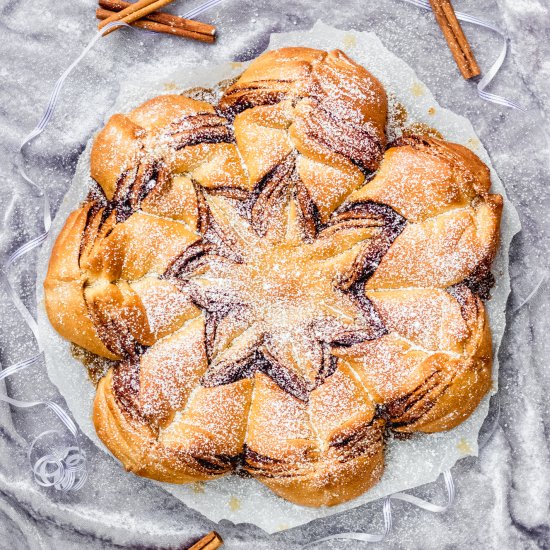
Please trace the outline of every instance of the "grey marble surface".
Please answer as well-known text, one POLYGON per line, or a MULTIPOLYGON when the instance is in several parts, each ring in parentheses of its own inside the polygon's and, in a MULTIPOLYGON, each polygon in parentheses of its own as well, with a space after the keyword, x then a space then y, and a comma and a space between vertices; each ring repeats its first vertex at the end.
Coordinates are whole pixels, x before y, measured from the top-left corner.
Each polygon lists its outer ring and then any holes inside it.
MULTIPOLYGON (((218 60, 248 60, 266 47, 269 32, 309 28, 318 18, 339 28, 376 31, 386 46, 407 61, 443 105, 471 119, 522 218, 523 230, 514 240, 511 252, 512 293, 508 308, 508 326, 501 351, 500 392, 501 413, 499 427, 478 458, 463 459, 452 471, 457 485, 457 502, 447 513, 437 516, 400 503, 395 504, 394 529, 384 543, 371 546, 399 548, 550 548, 550 455, 548 441, 550 426, 550 339, 549 282, 549 154, 540 128, 550 120, 550 9, 546 0, 456 0, 456 8, 497 22, 510 35, 512 52, 491 90, 515 98, 531 109, 526 115, 479 101, 472 85, 461 80, 431 15, 397 0, 370 2, 316 0, 244 3, 238 0, 228 0, 202 18, 220 27, 220 39, 214 47, 171 38, 118 32, 101 42, 70 78, 50 128, 26 153, 30 173, 45 187, 55 210, 69 184, 78 155, 116 95, 118 81, 156 63, 179 65, 218 60), (531 299, 522 305, 536 287, 531 299)), ((379 502, 343 514, 270 536, 252 525, 233 525, 226 521, 215 525, 147 481, 123 473, 118 465, 86 440, 82 442, 89 459, 90 480, 79 493, 62 493, 38 487, 32 480, 27 461, 27 441, 56 420, 44 410, 20 411, 0 403, 0 549, 183 548, 214 527, 224 536, 227 548, 296 548, 316 538, 341 531, 379 531, 382 527, 379 502)), ((17 144, 36 122, 55 81, 93 34, 93 1, 78 0, 68 3, 43 0, 0 0, 0 179, 3 191, 0 195, 0 253, 1 257, 38 232, 40 200, 24 187, 14 167, 17 144)), ((31 335, 0 287, 1 360, 3 367, 30 355, 35 350, 31 335)), ((20 399, 50 398, 64 404, 41 367, 11 377, 0 390, 20 399)), ((491 32, 465 27, 482 67, 487 68, 498 53, 500 42, 491 32)), ((11 279, 31 308, 33 304, 34 260, 32 254, 19 263, 11 279)), ((440 486, 416 489, 415 495, 442 500, 440 486)), ((326 548, 363 548, 367 544, 334 542, 318 546, 326 548)), ((192 3, 181 0, 171 9, 181 13, 192 3)))

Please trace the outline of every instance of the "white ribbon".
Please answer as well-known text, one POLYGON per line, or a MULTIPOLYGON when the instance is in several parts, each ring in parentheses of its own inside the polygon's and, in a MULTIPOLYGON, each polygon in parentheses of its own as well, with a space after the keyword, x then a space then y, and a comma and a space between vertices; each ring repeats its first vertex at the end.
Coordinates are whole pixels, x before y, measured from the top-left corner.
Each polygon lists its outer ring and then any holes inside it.
POLYGON ((383 498, 383 503, 382 510, 384 522, 384 528, 383 532, 379 533, 345 532, 327 536, 309 543, 302 547, 305 548, 310 547, 326 541, 339 539, 356 540, 364 542, 381 542, 388 536, 392 528, 392 515, 391 500, 399 500, 407 502, 415 506, 433 513, 441 513, 445 511, 453 504, 455 497, 455 488, 453 479, 450 470, 445 470, 443 474, 447 495, 447 502, 443 505, 436 504, 406 493, 395 493, 383 498))
POLYGON ((225 0, 208 0, 208 1, 185 13, 184 13, 182 17, 188 19, 193 19, 205 11, 219 4, 225 0))
MULTIPOLYGON (((127 24, 119 22, 113 22, 97 33, 81 53, 57 80, 43 115, 36 127, 23 139, 19 147, 17 159, 17 166, 20 174, 28 185, 43 198, 42 212, 43 224, 43 232, 14 251, 3 264, 0 275, 7 293, 33 334, 38 346, 38 353, 26 359, 0 371, 0 381, 25 369, 43 363, 44 355, 40 342, 38 324, 19 296, 9 282, 8 273, 15 261, 41 245, 47 238, 51 224, 50 204, 47 196, 43 191, 26 173, 22 164, 22 152, 24 147, 42 133, 47 126, 52 116, 65 80, 108 29, 127 24)), ((51 401, 23 401, 14 399, 6 395, 0 394, 0 400, 19 408, 29 408, 39 406, 44 406, 50 409, 73 436, 77 445, 48 453, 40 457, 32 464, 32 452, 37 442, 46 435, 53 432, 50 430, 39 434, 30 445, 28 455, 35 480, 39 485, 46 487, 52 486, 61 491, 78 490, 83 486, 87 478, 86 460, 77 438, 78 431, 75 424, 62 407, 51 401)))
POLYGON ((542 276, 531 292, 530 292, 526 298, 521 301, 519 305, 518 305, 512 310, 512 314, 514 314, 524 307, 528 303, 532 300, 537 293, 540 288, 546 281, 549 278, 550 272, 545 270, 542 276))
MULTIPOLYGON (((477 83, 477 90, 480 97, 484 100, 524 112, 527 111, 516 102, 505 97, 490 93, 485 90, 494 78, 500 69, 506 57, 508 45, 508 40, 504 32, 490 22, 485 20, 462 12, 456 11, 455 13, 458 20, 473 24, 493 31, 500 35, 504 42, 500 52, 496 60, 490 68, 485 74, 477 83)), ((426 0, 401 0, 408 3, 427 10, 432 10, 430 3, 426 0)))
MULTIPOLYGON (((38 124, 21 142, 16 159, 18 171, 27 184, 43 199, 42 210, 43 232, 16 249, 6 260, 0 268, 0 278, 10 298, 33 334, 38 346, 38 353, 0 371, 0 381, 25 369, 35 365, 40 365, 44 360, 44 354, 40 342, 38 324, 17 293, 13 288, 8 277, 9 271, 15 261, 37 248, 47 239, 51 224, 50 204, 47 196, 40 187, 27 175, 22 162, 22 152, 25 146, 41 134, 48 125, 58 101, 60 93, 67 78, 75 68, 95 45, 105 32, 115 27, 123 26, 130 27, 126 23, 115 21, 105 26, 101 31, 97 32, 77 58, 73 61, 56 82, 45 110, 38 124)), ((0 400, 16 407, 27 408, 38 406, 45 406, 53 412, 72 435, 77 445, 50 452, 40 457, 33 463, 33 451, 36 447, 36 442, 54 431, 50 430, 42 433, 36 437, 29 447, 28 456, 35 479, 38 484, 45 487, 52 486, 61 491, 78 490, 83 486, 87 478, 86 459, 78 441, 78 431, 75 424, 62 407, 51 401, 21 401, 0 393, 0 400)), ((209 0, 184 14, 184 18, 191 19, 222 2, 224 0, 209 0)))

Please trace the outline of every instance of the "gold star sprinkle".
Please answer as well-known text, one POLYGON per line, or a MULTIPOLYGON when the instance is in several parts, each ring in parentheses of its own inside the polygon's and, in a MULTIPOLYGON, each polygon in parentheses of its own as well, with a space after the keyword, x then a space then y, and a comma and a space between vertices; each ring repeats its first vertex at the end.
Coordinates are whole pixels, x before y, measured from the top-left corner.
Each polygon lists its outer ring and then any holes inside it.
POLYGON ((472 449, 469 443, 466 439, 462 438, 461 438, 457 444, 457 448, 461 453, 465 455, 469 455, 472 454, 472 449))
POLYGON ((205 492, 205 482, 201 481, 198 481, 192 484, 192 486, 193 492, 197 494, 201 494, 205 492))
POLYGON ((348 49, 352 48, 356 46, 357 40, 355 36, 351 34, 347 34, 344 36, 343 43, 344 49, 348 49))
POLYGON ((425 91, 424 87, 419 83, 414 83, 411 88, 411 91, 414 96, 417 97, 424 95, 425 91))
POLYGON ((241 503, 240 499, 234 496, 232 496, 229 500, 229 501, 228 505, 230 510, 234 512, 239 510, 241 507, 241 503))

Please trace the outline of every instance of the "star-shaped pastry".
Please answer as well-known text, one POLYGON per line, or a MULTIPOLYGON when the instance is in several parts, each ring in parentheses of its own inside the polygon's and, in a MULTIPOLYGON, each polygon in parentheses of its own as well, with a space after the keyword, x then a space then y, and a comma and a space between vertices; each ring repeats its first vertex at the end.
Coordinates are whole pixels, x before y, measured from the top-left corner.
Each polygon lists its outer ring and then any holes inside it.
POLYGON ((383 87, 371 74, 338 51, 329 53, 305 48, 286 48, 260 56, 230 87, 201 98, 167 94, 148 101, 126 115, 115 115, 95 139, 91 162, 92 188, 86 202, 70 215, 55 244, 45 285, 48 316, 61 335, 96 355, 115 361, 98 384, 93 419, 99 436, 127 469, 144 476, 176 483, 212 479, 233 471, 253 476, 285 498, 304 505, 337 504, 367 491, 382 475, 386 434, 441 431, 453 428, 469 416, 491 385, 491 337, 484 307, 492 282, 490 267, 497 249, 502 197, 490 194, 489 169, 466 147, 418 135, 386 143, 387 100, 383 87))

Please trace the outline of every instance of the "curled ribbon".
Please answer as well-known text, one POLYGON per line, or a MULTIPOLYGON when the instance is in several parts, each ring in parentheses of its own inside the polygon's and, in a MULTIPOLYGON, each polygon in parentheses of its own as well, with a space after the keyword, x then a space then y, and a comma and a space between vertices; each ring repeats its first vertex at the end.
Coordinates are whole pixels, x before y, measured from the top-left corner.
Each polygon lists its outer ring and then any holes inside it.
MULTIPOLYGON (((491 22, 485 20, 456 10, 455 14, 458 20, 473 24, 493 31, 500 35, 504 42, 500 52, 496 60, 490 68, 480 80, 476 83, 478 94, 481 99, 497 104, 521 111, 526 113, 526 110, 516 102, 505 97, 487 92, 486 89, 500 69, 506 57, 508 46, 508 40, 504 32, 503 32, 491 22)), ((425 0, 401 0, 418 7, 432 11, 429 1, 425 0)))
POLYGON ((455 496, 455 488, 453 479, 449 470, 445 470, 443 475, 447 492, 447 503, 444 505, 438 505, 406 493, 395 493, 384 498, 382 510, 384 521, 384 529, 382 533, 375 534, 355 532, 346 532, 328 536, 306 544, 303 548, 310 547, 329 540, 344 539, 358 540, 364 542, 381 542, 388 536, 392 528, 392 519, 391 500, 399 500, 407 502, 425 510, 435 513, 440 513, 445 511, 453 504, 455 496))
MULTIPOLYGON (((34 463, 32 469, 36 483, 41 486, 46 487, 52 486, 58 490, 64 491, 80 489, 85 483, 87 479, 87 474, 85 457, 79 447, 69 447, 57 452, 51 452, 40 457, 34 463)), ((28 452, 29 459, 32 464, 32 456, 35 446, 40 439, 50 434, 60 434, 56 429, 44 432, 37 437, 30 446, 28 452)))
MULTIPOLYGON (((27 174, 22 163, 22 154, 24 147, 41 134, 47 126, 58 102, 60 93, 67 78, 75 68, 109 29, 121 26, 130 27, 125 23, 118 20, 105 26, 101 31, 97 32, 80 54, 63 73, 56 82, 43 115, 36 127, 24 138, 19 146, 16 162, 19 173, 24 180, 42 199, 42 216, 43 232, 27 242, 13 252, 5 261, 0 269, 0 278, 8 295, 33 334, 38 346, 38 353, 20 362, 0 370, 0 382, 8 377, 35 365, 40 365, 44 360, 44 354, 40 341, 38 324, 17 293, 12 287, 8 277, 9 270, 16 261, 31 251, 41 246, 48 236, 52 221, 50 205, 47 195, 43 191, 27 174)), ((51 401, 21 401, 0 393, 0 400, 16 407, 27 408, 38 406, 45 406, 53 412, 72 435, 76 444, 61 450, 52 452, 40 457, 33 463, 32 455, 38 441, 49 433, 55 433, 50 430, 42 433, 36 437, 29 447, 28 455, 35 480, 39 485, 65 491, 80 489, 85 483, 87 476, 85 455, 78 441, 78 431, 75 424, 62 407, 51 401)), ((224 0, 209 0, 184 14, 184 17, 190 19, 221 3, 224 0)))

